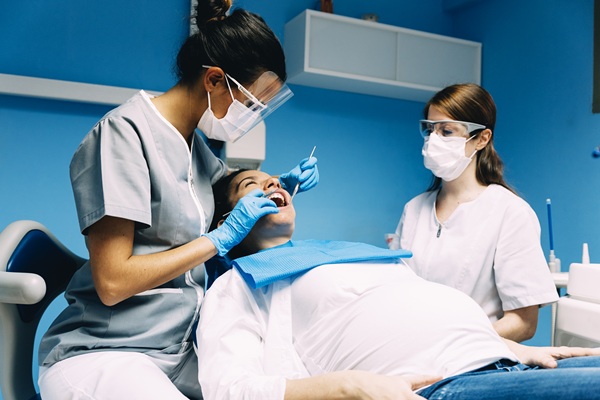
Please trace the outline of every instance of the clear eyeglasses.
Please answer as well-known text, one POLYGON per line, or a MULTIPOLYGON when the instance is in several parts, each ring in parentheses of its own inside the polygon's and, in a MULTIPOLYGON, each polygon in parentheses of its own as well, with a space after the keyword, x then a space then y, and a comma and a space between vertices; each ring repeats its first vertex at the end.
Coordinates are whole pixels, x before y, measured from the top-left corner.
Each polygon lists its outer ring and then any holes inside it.
POLYGON ((427 120, 420 120, 419 122, 420 134, 425 138, 434 132, 441 136, 464 136, 476 130, 486 129, 486 126, 480 124, 462 121, 448 120, 441 120, 437 121, 427 120))

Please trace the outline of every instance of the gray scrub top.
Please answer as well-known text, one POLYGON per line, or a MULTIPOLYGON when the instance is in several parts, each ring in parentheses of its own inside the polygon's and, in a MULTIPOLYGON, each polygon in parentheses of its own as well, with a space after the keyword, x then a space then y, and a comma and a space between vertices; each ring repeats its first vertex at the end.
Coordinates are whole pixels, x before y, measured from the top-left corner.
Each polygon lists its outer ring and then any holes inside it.
MULTIPOLYGON (((103 117, 84 139, 75 153, 70 166, 71 177, 81 232, 85 235, 89 227, 104 216, 114 216, 134 221, 136 225, 133 254, 156 253, 182 245, 205 233, 214 212, 212 184, 228 173, 225 164, 212 153, 199 135, 194 135, 191 151, 181 135, 157 110, 143 90, 103 117)), ((203 264, 159 287, 139 294, 110 307, 101 302, 95 290, 88 261, 75 273, 65 293, 68 306, 56 319, 42 339, 39 350, 39 364, 48 367, 63 359, 88 352, 112 350, 153 353, 157 356, 183 353, 190 349, 190 335, 203 296, 204 270, 203 264)))

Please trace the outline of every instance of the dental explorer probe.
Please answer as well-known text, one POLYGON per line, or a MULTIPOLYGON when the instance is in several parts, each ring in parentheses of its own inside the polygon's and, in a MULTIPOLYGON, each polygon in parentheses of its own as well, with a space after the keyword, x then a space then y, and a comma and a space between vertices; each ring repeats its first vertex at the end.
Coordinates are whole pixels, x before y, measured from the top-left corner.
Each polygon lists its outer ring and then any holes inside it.
MULTIPOLYGON (((272 194, 276 192, 276 190, 273 190, 260 196, 262 198, 266 198, 272 194)), ((222 215, 222 217, 225 217, 229 215, 233 210, 222 215)))
MULTIPOLYGON (((296 195, 299 188, 300 182, 298 182, 295 187, 291 196, 292 201, 295 195, 296 195)), ((313 155, 315 151, 316 147, 316 146, 314 146, 309 156, 309 160, 313 155)))

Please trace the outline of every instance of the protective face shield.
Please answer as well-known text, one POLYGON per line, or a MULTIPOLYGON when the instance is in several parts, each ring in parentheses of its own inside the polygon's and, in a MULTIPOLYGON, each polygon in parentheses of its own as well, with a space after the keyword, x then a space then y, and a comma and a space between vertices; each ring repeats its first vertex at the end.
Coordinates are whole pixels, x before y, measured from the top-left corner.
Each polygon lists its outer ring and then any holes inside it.
POLYGON ((465 150, 466 142, 472 139, 475 135, 467 139, 463 137, 443 137, 437 134, 426 136, 422 152, 425 167, 431 171, 436 176, 446 181, 452 181, 458 178, 462 174, 469 164, 477 151, 476 149, 470 157, 465 157, 465 150))
POLYGON ((215 116, 211 108, 210 93, 208 93, 208 107, 202 116, 197 126, 208 138, 228 142, 234 142, 240 138, 251 129, 259 118, 260 114, 252 111, 247 108, 232 96, 233 101, 229 107, 226 114, 223 118, 219 119, 215 116))
POLYGON ((260 114, 260 119, 255 122, 254 125, 264 119, 294 95, 286 84, 280 80, 278 76, 272 71, 265 72, 247 89, 229 75, 226 75, 246 97, 244 104, 247 108, 256 111, 260 114))
POLYGON ((210 93, 208 93, 208 107, 202 116, 197 127, 209 138, 223 141, 234 142, 239 139, 286 101, 293 95, 291 91, 278 77, 275 73, 269 71, 264 73, 247 89, 226 73, 226 80, 232 101, 225 116, 220 119, 216 118, 211 108, 210 93), (230 79, 246 97, 243 103, 234 98, 229 83, 230 79))

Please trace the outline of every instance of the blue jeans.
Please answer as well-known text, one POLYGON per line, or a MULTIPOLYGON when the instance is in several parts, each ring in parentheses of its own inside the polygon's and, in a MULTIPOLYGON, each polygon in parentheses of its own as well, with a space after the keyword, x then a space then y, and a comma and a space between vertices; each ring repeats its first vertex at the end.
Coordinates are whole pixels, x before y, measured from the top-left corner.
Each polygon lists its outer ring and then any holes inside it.
POLYGON ((478 400, 516 400, 520 399, 567 400, 585 400, 600 399, 600 356, 592 357, 576 357, 558 361, 558 367, 553 369, 544 369, 502 360, 478 370, 447 378, 416 393, 429 400, 443 399, 478 400))

